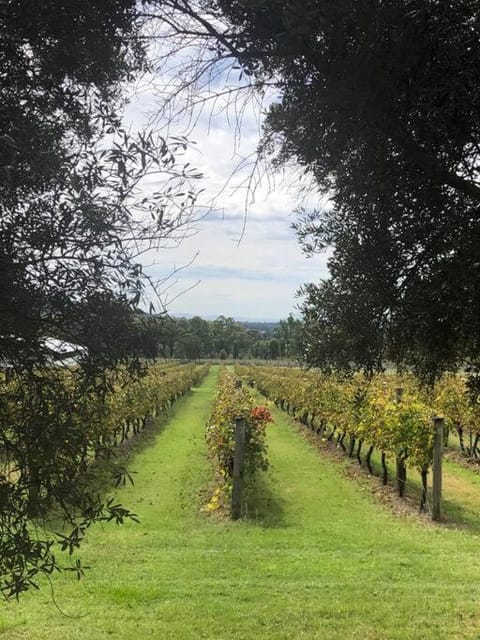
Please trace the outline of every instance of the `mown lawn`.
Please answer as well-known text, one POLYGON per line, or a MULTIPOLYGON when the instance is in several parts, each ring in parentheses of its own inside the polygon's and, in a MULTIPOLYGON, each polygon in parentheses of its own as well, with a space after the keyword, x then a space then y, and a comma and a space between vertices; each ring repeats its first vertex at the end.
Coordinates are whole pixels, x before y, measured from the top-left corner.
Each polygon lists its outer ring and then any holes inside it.
MULTIPOLYGON (((448 449, 443 461, 442 480, 442 517, 444 525, 448 527, 467 528, 473 533, 480 534, 480 477, 479 468, 466 462, 462 464, 461 459, 448 454, 448 449)), ((408 466, 405 493, 409 510, 418 511, 421 498, 422 487, 420 473, 414 468, 408 466)), ((392 497, 396 495, 395 462, 391 457, 387 459, 388 475, 388 483, 392 497)), ((380 479, 382 472, 380 457, 380 452, 375 451, 371 460, 375 475, 378 476, 378 481, 372 481, 371 487, 380 486, 380 479)), ((320 443, 320 448, 332 456, 335 452, 335 443, 327 443, 323 437, 320 441, 311 433, 309 438, 315 443, 320 443)), ((427 513, 426 518, 430 517, 432 505, 432 475, 430 470, 428 477, 427 513)), ((349 469, 353 471, 358 470, 356 458, 352 457, 349 462, 349 469)), ((346 461, 346 454, 337 448, 337 457, 346 461)), ((398 499, 397 504, 401 511, 403 501, 398 499)), ((365 466, 360 474, 360 480, 366 473, 365 466)))
POLYGON ((81 558, 92 567, 80 583, 67 573, 55 579, 55 598, 66 617, 55 608, 48 585, 17 602, 1 606, 0 638, 58 639, 147 638, 188 640, 200 638, 231 639, 415 639, 480 638, 480 539, 472 529, 457 530, 421 524, 410 518, 399 518, 374 502, 370 494, 343 474, 341 464, 324 458, 292 428, 288 418, 274 410, 276 420, 269 435, 271 470, 261 478, 255 495, 250 498, 247 519, 234 523, 218 521, 202 512, 200 494, 211 479, 205 458, 204 429, 217 373, 213 370, 199 389, 179 401, 167 426, 159 432, 154 444, 134 458, 135 486, 121 490, 122 501, 138 513, 142 523, 93 528, 81 558))

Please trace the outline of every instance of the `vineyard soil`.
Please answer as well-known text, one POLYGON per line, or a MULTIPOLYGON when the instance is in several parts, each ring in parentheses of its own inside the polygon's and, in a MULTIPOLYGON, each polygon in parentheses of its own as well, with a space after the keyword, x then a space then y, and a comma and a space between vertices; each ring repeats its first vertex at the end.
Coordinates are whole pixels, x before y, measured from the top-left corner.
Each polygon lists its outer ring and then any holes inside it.
POLYGON ((134 486, 121 489, 121 500, 139 514, 141 523, 92 528, 82 558, 92 568, 80 583, 67 573, 54 579, 57 605, 70 617, 62 616, 54 606, 48 584, 18 602, 0 606, 0 635, 1 639, 68 640, 161 638, 166 640, 231 639, 392 640, 478 638, 480 633, 479 537, 472 528, 449 529, 395 516, 355 482, 345 477, 341 465, 323 456, 293 430, 289 418, 272 408, 275 424, 267 426, 270 470, 261 476, 248 505, 248 518, 234 523, 213 518, 201 510, 205 488, 212 480, 206 457, 205 426, 214 394, 216 375, 214 368, 199 388, 177 402, 170 419, 150 447, 136 456, 130 467, 137 472, 134 486))

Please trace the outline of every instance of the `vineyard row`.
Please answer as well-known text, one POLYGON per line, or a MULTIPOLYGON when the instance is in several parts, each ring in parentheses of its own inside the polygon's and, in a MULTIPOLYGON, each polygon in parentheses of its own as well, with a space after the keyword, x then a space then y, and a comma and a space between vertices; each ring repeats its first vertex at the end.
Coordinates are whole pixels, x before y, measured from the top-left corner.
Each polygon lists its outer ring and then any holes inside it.
POLYGON ((211 511, 232 506, 232 512, 236 510, 236 484, 250 481, 258 470, 268 468, 266 437, 266 424, 271 421, 271 415, 267 408, 259 406, 253 392, 247 388, 226 369, 221 368, 217 393, 207 425, 207 439, 208 455, 213 467, 217 485, 207 507, 211 511), (240 468, 237 467, 241 456, 240 468), (242 435, 239 439, 239 429, 242 435))
POLYGON ((427 505, 427 475, 432 464, 435 434, 434 416, 444 415, 447 438, 449 428, 476 430, 475 416, 480 417, 480 407, 471 405, 463 381, 456 377, 447 378, 435 389, 426 390, 419 387, 411 376, 378 375, 371 380, 359 375, 347 379, 299 369, 239 366, 236 373, 249 383, 255 383, 259 391, 326 440, 334 442, 373 474, 372 457, 375 450, 379 452, 382 469, 381 474, 384 485, 388 482, 387 458, 392 457, 395 461, 397 486, 400 496, 404 494, 407 477, 407 466, 415 467, 420 472, 423 488, 420 508, 425 509, 427 505))

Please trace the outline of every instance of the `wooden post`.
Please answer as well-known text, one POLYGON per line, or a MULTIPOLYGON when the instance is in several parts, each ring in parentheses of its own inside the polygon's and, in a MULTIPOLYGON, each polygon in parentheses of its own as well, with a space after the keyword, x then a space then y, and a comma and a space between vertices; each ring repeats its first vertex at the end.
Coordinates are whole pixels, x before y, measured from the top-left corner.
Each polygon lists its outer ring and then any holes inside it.
POLYGON ((424 466, 421 470, 422 492, 420 506, 420 511, 425 511, 427 506, 428 478, 428 468, 424 466))
POLYGON ((232 481, 232 491, 231 516, 233 520, 240 518, 241 514, 241 505, 243 486, 243 474, 246 434, 246 421, 242 416, 235 418, 235 444, 233 470, 232 481))
POLYGON ((440 417, 434 417, 434 433, 433 456, 433 478, 432 482, 433 492, 432 517, 433 520, 438 521, 441 519, 441 507, 442 485, 442 467, 443 445, 443 439, 444 419, 440 417))
MULTIPOLYGON (((405 491, 407 474, 406 476, 406 468, 405 463, 401 456, 397 454, 396 461, 396 473, 397 489, 399 497, 403 497, 405 491)), ((401 404, 403 395, 403 388, 399 387, 395 389, 395 404, 401 404)))
POLYGON ((385 452, 381 452, 381 461, 383 474, 382 476, 383 484, 387 486, 388 480, 388 471, 386 463, 386 456, 385 452))

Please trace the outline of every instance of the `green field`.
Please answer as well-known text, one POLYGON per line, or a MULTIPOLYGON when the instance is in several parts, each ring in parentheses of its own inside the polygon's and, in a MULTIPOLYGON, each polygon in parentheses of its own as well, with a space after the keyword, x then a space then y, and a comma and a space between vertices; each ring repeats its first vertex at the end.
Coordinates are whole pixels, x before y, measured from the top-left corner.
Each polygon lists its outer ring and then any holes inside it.
MULTIPOLYGON (((199 638, 231 639, 427 639, 480 638, 480 603, 479 520, 474 513, 480 490, 468 473, 448 466, 449 475, 458 472, 459 481, 469 497, 469 524, 459 529, 423 523, 414 517, 400 517, 376 502, 369 491, 344 475, 344 464, 322 455, 293 429, 290 419, 274 409, 275 424, 269 426, 270 470, 259 479, 256 494, 250 497, 246 519, 233 523, 209 516, 201 509, 211 477, 205 454, 204 427, 212 400, 217 372, 214 368, 200 387, 177 402, 166 424, 160 428, 154 442, 134 457, 130 468, 135 471, 135 486, 120 490, 122 502, 139 514, 141 523, 92 528, 81 559, 92 568, 79 583, 67 572, 54 579, 55 600, 65 616, 54 605, 49 585, 22 598, 20 603, 1 604, 0 637, 7 639, 138 639, 149 638, 191 640, 199 638)), ((449 498, 455 488, 449 483, 449 498)))

